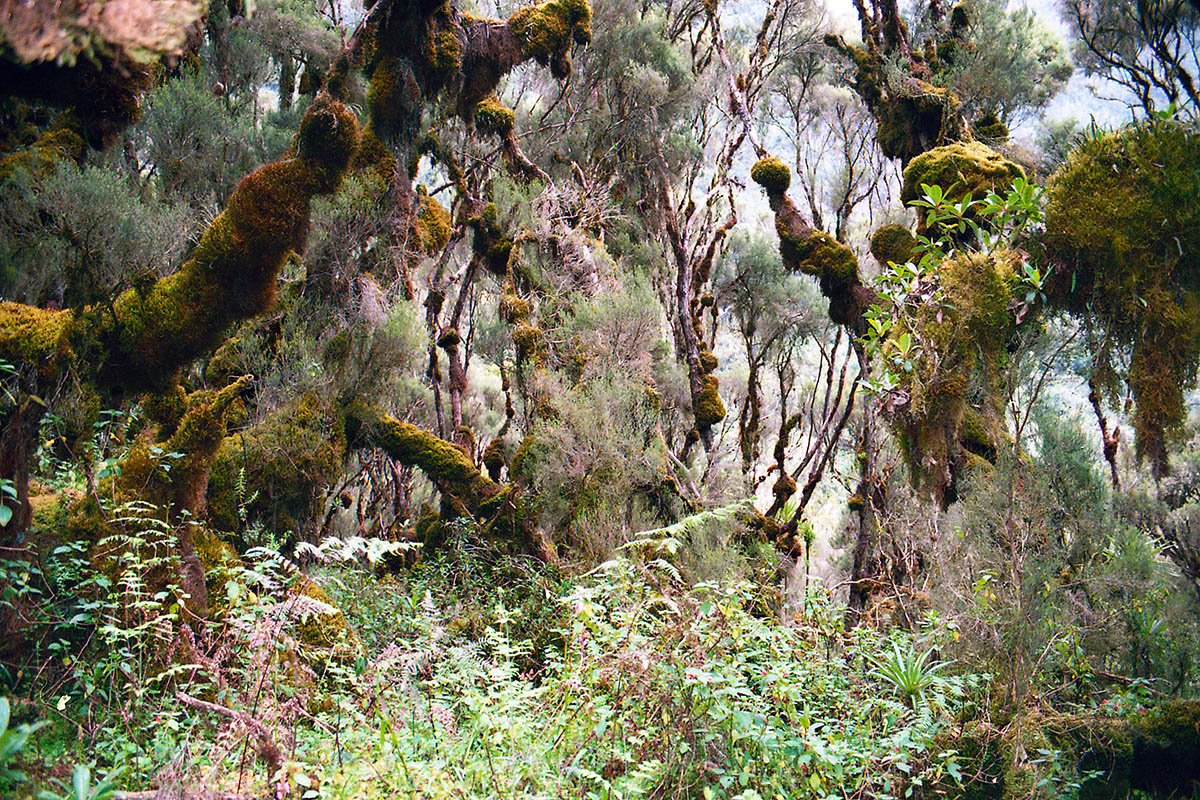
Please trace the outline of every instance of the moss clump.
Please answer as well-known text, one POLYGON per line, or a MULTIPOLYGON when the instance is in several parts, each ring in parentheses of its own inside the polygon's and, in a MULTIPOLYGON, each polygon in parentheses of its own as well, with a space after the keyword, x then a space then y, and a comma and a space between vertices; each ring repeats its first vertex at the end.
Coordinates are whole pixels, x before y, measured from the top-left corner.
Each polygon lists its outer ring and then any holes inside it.
POLYGON ((75 318, 72 312, 49 310, 11 302, 0 302, 0 352, 14 363, 38 365, 40 371, 55 371, 58 360, 69 356, 70 350, 64 335, 75 318))
POLYGON ((709 350, 705 349, 700 351, 699 360, 701 371, 706 374, 710 374, 716 370, 719 364, 718 360, 715 355, 709 350))
POLYGON ((777 504, 781 505, 797 491, 797 484, 791 476, 783 472, 772 486, 772 494, 777 504))
POLYGON ((312 103, 302 119, 294 143, 296 155, 315 175, 316 183, 308 187, 312 194, 328 194, 336 190, 359 145, 360 135, 357 119, 348 108, 323 96, 312 103))
POLYGON ((489 96, 475 105, 474 112, 474 118, 476 126, 481 133, 504 137, 510 134, 515 123, 515 112, 502 104, 495 96, 489 96))
POLYGON ((725 417, 727 412, 719 394, 719 381, 715 376, 707 375, 703 378, 702 390, 696 400, 694 409, 697 428, 706 428, 721 422, 725 417))
POLYGON ((522 57, 526 59, 532 58, 544 66, 549 66, 555 78, 564 79, 570 75, 571 69, 569 51, 572 44, 587 44, 591 39, 591 8, 586 0, 549 0, 538 5, 521 9, 508 19, 508 27, 520 47, 522 57))
POLYGON ((975 136, 984 142, 1000 144, 1008 140, 1010 133, 1008 128, 995 113, 989 112, 982 115, 973 122, 972 126, 975 136))
POLYGON ((903 264, 911 259, 917 240, 906 226, 899 224, 890 224, 880 227, 872 236, 870 242, 870 251, 882 267, 886 266, 889 262, 903 264))
POLYGON ((516 294, 506 293, 502 296, 499 308, 500 319, 505 322, 511 324, 518 324, 528 319, 531 309, 529 302, 516 294))
POLYGON ((752 166, 750 174, 752 180, 764 188, 769 195, 776 195, 785 193, 790 186, 791 176, 789 167, 780 159, 776 157, 766 157, 759 160, 752 166))
POLYGON ((513 329, 513 340, 517 350, 518 359, 526 360, 535 354, 542 339, 542 331, 537 326, 522 322, 513 329))
POLYGON ((461 336, 457 330, 453 328, 448 328, 438 337, 437 346, 443 349, 448 349, 456 347, 461 343, 461 336))
POLYGON ((37 177, 45 176, 54 172, 60 163, 69 160, 75 162, 81 161, 86 153, 87 147, 82 137, 72 130, 60 127, 47 132, 26 149, 0 159, 0 180, 6 179, 18 170, 24 170, 37 177))
POLYGON ((296 621, 295 629, 296 637, 302 646, 300 655, 311 663, 319 663, 330 659, 342 663, 350 662, 364 654, 365 648, 359 636, 322 588, 306 576, 301 576, 288 592, 288 611, 296 621))
POLYGON ((430 253, 438 253, 449 243, 452 233, 451 217, 449 211, 434 198, 423 192, 419 192, 419 201, 418 220, 422 233, 423 248, 430 253))
POLYGON ((1006 159, 987 146, 977 142, 956 143, 932 149, 912 159, 904 170, 901 200, 908 204, 922 195, 921 184, 934 185, 944 188, 946 200, 956 203, 968 194, 977 199, 984 198, 991 190, 1000 193, 1007 191, 1016 179, 1025 177, 1025 172, 1020 166, 1006 159))
POLYGON ((359 147, 353 159, 353 169, 357 172, 370 172, 374 178, 382 183, 389 181, 395 173, 397 166, 397 161, 393 153, 375 134, 372 128, 367 128, 362 133, 359 147))
POLYGON ((456 26, 445 25, 436 33, 427 37, 425 55, 428 67, 438 84, 444 84, 449 82, 462 64, 464 49, 464 43, 461 29, 456 26))
POLYGON ((499 226, 498 211, 494 203, 487 203, 477 216, 468 217, 467 224, 473 229, 473 256, 480 259, 490 273, 503 277, 507 276, 509 258, 512 252, 513 242, 499 226))
MULTIPOLYGON (((1200 193, 1200 137, 1194 127, 1158 119, 1083 143, 1051 178, 1046 189, 1046 230, 1042 240, 1055 266, 1045 283, 1049 303, 1079 316, 1100 321, 1130 356, 1129 382, 1136 405, 1134 417, 1138 457, 1149 458, 1159 476, 1168 468, 1166 444, 1168 433, 1183 420, 1183 389, 1194 381, 1200 356, 1200 203, 1195 202, 1200 193)), ((1104 361, 1092 365, 1097 373, 1112 373, 1112 365, 1104 361)))
POLYGON ((247 524, 261 524, 280 534, 303 531, 319 513, 321 499, 339 474, 346 446, 341 414, 314 395, 307 395, 294 403, 270 414, 245 430, 225 437, 218 448, 208 480, 208 521, 213 528, 231 533, 240 531, 247 524), (239 480, 252 490, 238 494, 239 480))
POLYGON ((463 449, 413 425, 395 419, 368 406, 355 406, 348 411, 348 421, 352 438, 362 438, 381 448, 397 461, 420 468, 443 493, 453 498, 469 511, 478 512, 482 504, 496 496, 501 490, 500 486, 481 472, 463 449))
POLYGON ((503 436, 497 436, 491 440, 482 455, 481 460, 487 471, 490 478, 494 481, 499 481, 506 462, 505 461, 506 450, 503 436))
POLYGON ((143 409, 149 418, 160 426, 162 436, 169 436, 174 433, 178 425, 188 410, 188 399, 185 391, 179 384, 174 384, 161 391, 149 393, 143 397, 142 402, 143 409))

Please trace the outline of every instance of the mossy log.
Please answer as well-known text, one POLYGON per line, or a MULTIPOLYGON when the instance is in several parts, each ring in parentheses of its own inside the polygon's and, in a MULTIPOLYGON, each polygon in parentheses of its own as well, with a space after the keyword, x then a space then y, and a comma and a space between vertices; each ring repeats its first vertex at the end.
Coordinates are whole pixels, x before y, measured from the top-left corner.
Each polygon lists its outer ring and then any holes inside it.
POLYGON ((1114 800, 1130 796, 1133 791, 1145 792, 1156 797, 1175 797, 1192 796, 1200 782, 1200 702, 1193 700, 1169 700, 1136 719, 1090 719, 1074 720, 1067 738, 1074 743, 1079 759, 1079 770, 1083 774, 1099 771, 1099 775, 1084 782, 1079 791, 1080 800, 1114 800))
MULTIPOLYGON (((16 303, 0 303, 0 358, 16 364, 28 377, 28 386, 35 395, 54 382, 68 365, 111 402, 140 392, 173 393, 180 369, 218 346, 234 323, 264 312, 274 301, 278 273, 291 253, 303 250, 308 233, 310 198, 336 191, 359 142, 357 119, 344 105, 324 95, 313 103, 303 118, 294 143, 294 154, 269 164, 243 178, 222 213, 210 225, 188 261, 175 274, 125 291, 110 302, 77 309, 47 310, 16 303)), ((37 419, 8 419, 0 459, 7 478, 21 478, 20 465, 30 458, 30 437, 9 430, 13 424, 34 425, 37 419)), ((20 509, 13 529, 21 531, 30 523, 26 488, 18 486, 20 509)))

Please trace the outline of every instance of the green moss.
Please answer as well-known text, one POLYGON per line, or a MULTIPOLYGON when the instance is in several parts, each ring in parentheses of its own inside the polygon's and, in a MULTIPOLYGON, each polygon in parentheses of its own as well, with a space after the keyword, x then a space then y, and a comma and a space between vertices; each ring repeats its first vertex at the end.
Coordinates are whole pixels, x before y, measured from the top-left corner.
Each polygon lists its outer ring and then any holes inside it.
POLYGON ((780 237, 780 252, 785 264, 790 268, 819 278, 821 291, 830 300, 830 318, 843 325, 852 322, 857 312, 857 303, 854 293, 856 287, 860 286, 857 257, 851 249, 822 231, 808 231, 808 235, 801 238, 793 237, 789 231, 777 224, 780 237))
POLYGON ((73 312, 65 310, 50 310, 9 302, 0 302, 0 352, 6 360, 19 364, 38 364, 40 371, 54 368, 58 361, 69 356, 70 351, 64 335, 74 319, 73 312))
POLYGON ((371 127, 363 131, 359 147, 353 160, 353 167, 355 171, 364 171, 372 173, 376 179, 382 182, 390 181, 397 167, 397 161, 393 153, 375 134, 371 127))
POLYGON ((722 421, 726 415, 726 410, 719 394, 719 381, 715 376, 707 375, 703 378, 703 387, 695 403, 695 418, 697 427, 710 427, 722 421))
POLYGON ((359 145, 360 133, 357 119, 348 108, 324 96, 312 103, 302 119, 295 140, 295 151, 299 159, 310 165, 319 176, 317 185, 309 187, 314 194, 327 194, 336 190, 359 145))
POLYGON ((297 138, 298 156, 270 163, 241 180, 226 208, 209 226, 190 259, 177 273, 149 284, 131 288, 103 307, 92 307, 79 312, 50 312, 10 303, 0 304, 0 354, 21 361, 48 363, 50 354, 78 353, 103 385, 133 391, 169 387, 181 367, 214 349, 234 322, 261 313, 273 303, 279 271, 291 253, 302 250, 308 235, 310 197, 335 190, 357 144, 357 124, 347 108, 328 99, 314 103, 303 118, 297 138))
POLYGON ((878 103, 876 115, 878 121, 877 140, 884 155, 900 159, 905 165, 928 150, 931 145, 944 146, 962 139, 966 134, 960 112, 961 101, 953 92, 945 88, 935 86, 925 81, 911 78, 903 84, 885 93, 878 103))
POLYGON ((209 607, 210 613, 219 618, 227 607, 227 584, 231 582, 242 584, 242 563, 235 549, 211 530, 193 525, 192 543, 204 569, 210 602, 209 607))
POLYGON ((364 645, 341 611, 334 605, 326 592, 308 577, 301 576, 289 590, 289 612, 296 621, 296 637, 302 646, 301 655, 311 663, 319 663, 330 659, 344 663, 351 662, 365 653, 364 645))
POLYGON ((982 115, 973 122, 972 127, 974 133, 980 140, 991 143, 1002 143, 1008 140, 1010 131, 995 113, 988 112, 982 115))
POLYGON ((870 242, 870 250, 872 254, 883 267, 890 262, 902 264, 912 259, 913 255, 913 249, 918 242, 907 226, 899 224, 891 224, 880 227, 872 236, 870 242))
POLYGON ((525 360, 535 355, 542 339, 542 331, 537 326, 522 322, 513 329, 513 340, 517 350, 518 358, 525 360))
POLYGON ((505 466, 506 447, 503 437, 497 436, 491 440, 482 455, 481 460, 492 480, 498 481, 505 466))
POLYGON ((964 31, 970 25, 970 15, 966 3, 958 3, 952 8, 950 19, 951 30, 957 33, 964 31))
POLYGON ((492 274, 503 277, 507 276, 509 258, 512 252, 513 242, 500 227, 498 219, 498 210, 494 203, 487 203, 479 215, 468 218, 467 223, 473 230, 473 253, 492 274))
POLYGON ((438 338, 437 342, 437 346, 446 349, 457 347, 461 341, 461 337, 458 331, 453 328, 449 328, 442 333, 438 338))
POLYGON ((510 324, 517 324, 527 320, 531 309, 528 301, 515 294, 505 293, 501 299, 499 313, 502 320, 510 324))
MULTIPOLYGON (((1104 324, 1116 341, 1130 352, 1129 381, 1136 404, 1134 419, 1139 457, 1149 457, 1159 475, 1167 469, 1166 441, 1169 431, 1183 420, 1182 388, 1194 382, 1200 351, 1200 208, 1194 199, 1200 195, 1200 135, 1190 126, 1164 121, 1153 121, 1084 142, 1051 178, 1046 189, 1046 230, 1042 240, 1056 265, 1045 283, 1050 304, 1104 324)), ((1110 366, 1099 362, 1094 368, 1102 373, 1110 366)))
POLYGON ((912 159, 904 171, 901 200, 907 204, 921 197, 921 184, 940 186, 945 190, 945 197, 951 202, 957 202, 969 194, 975 199, 981 199, 992 191, 1003 193, 1010 187, 1015 179, 1025 177, 1024 169, 979 142, 958 142, 930 150, 912 159))
POLYGON ((159 425, 164 435, 169 436, 174 432, 187 410, 188 403, 186 393, 182 387, 176 383, 158 392, 150 392, 142 398, 142 406, 148 417, 159 425))
POLYGON ((571 66, 568 54, 572 44, 587 44, 591 39, 591 8, 586 0, 548 0, 538 5, 521 9, 508 19, 508 26, 519 45, 523 57, 534 59, 544 66, 550 66, 553 75, 560 80, 570 75, 571 66))
POLYGON ((1015 253, 1000 251, 991 254, 963 253, 942 263, 937 274, 944 300, 920 307, 908 323, 895 326, 881 347, 886 357, 899 356, 898 340, 907 334, 919 347, 900 387, 907 395, 907 403, 892 413, 914 484, 944 504, 950 502, 969 453, 994 461, 999 447, 1008 438, 1003 420, 1004 374, 1008 357, 1004 346, 1017 326, 1011 310, 1013 282, 1018 259, 1015 253), (968 397, 980 400, 972 406, 968 397))
POLYGON ((357 404, 348 409, 348 426, 354 439, 367 441, 381 448, 397 461, 420 468, 441 492, 444 512, 456 517, 465 512, 485 521, 485 531, 499 540, 512 544, 547 561, 555 561, 553 546, 539 534, 521 508, 519 496, 511 487, 503 487, 481 472, 463 449, 413 425, 399 421, 371 406, 357 404))
POLYGON ((80 162, 88 149, 81 135, 67 128, 56 128, 46 133, 24 150, 0 159, 0 180, 8 179, 16 170, 24 170, 37 177, 49 175, 57 169, 59 164, 67 161, 80 162))
POLYGON ((241 340, 235 335, 229 339, 217 349, 209 359, 205 367, 205 380, 212 388, 222 388, 232 380, 249 372, 242 347, 241 340))
POLYGON ((258 523, 280 534, 303 531, 320 511, 320 500, 339 474, 346 448, 342 417, 338 411, 311 394, 271 414, 245 430, 225 437, 218 448, 208 479, 208 521, 216 530, 238 532, 247 524, 258 523), (240 475, 247 489, 240 496, 237 487, 240 475))
POLYGON ((422 249, 431 254, 438 254, 449 243, 452 233, 451 217, 449 211, 434 198, 423 192, 419 192, 417 222, 419 226, 422 249))
POLYGON ((706 349, 700 351, 699 357, 700 367, 702 372, 709 374, 715 371, 719 364, 718 360, 715 355, 710 351, 706 349))
POLYGON ((371 120, 371 132, 380 140, 389 139, 408 127, 415 109, 420 105, 420 91, 408 63, 387 54, 374 65, 367 87, 367 113, 371 120))
POLYGON ((474 118, 476 126, 481 133, 504 137, 510 134, 515 122, 515 114, 513 110, 506 107, 494 96, 490 96, 476 104, 474 111, 474 118))
POLYGON ((750 174, 752 180, 760 185, 771 195, 782 194, 786 192, 790 185, 791 178, 790 169, 781 159, 774 157, 766 157, 758 160, 752 167, 750 174))

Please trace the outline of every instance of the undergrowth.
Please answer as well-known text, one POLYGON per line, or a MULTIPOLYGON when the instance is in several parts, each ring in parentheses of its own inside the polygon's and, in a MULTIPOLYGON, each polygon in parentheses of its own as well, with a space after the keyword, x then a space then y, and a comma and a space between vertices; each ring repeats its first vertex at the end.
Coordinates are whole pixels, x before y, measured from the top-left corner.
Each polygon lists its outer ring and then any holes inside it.
MULTIPOLYGON (((105 616, 105 594, 89 583, 97 618, 73 620, 77 629, 92 625, 93 640, 54 639, 75 652, 46 667, 60 680, 12 676, 15 690, 25 689, 24 716, 51 720, 22 753, 27 780, 8 784, 5 796, 27 796, 84 763, 97 778, 115 771, 123 788, 209 789, 250 796, 321 798, 580 797, 823 798, 829 796, 894 797, 923 784, 955 785, 962 771, 957 752, 943 743, 960 717, 975 715, 970 698, 986 697, 986 677, 930 670, 914 695, 879 669, 890 657, 937 648, 942 634, 935 629, 889 637, 867 630, 843 631, 840 611, 821 590, 809 598, 807 618, 785 622, 764 610, 761 590, 745 580, 685 584, 661 542, 641 543, 584 575, 565 580, 526 559, 491 555, 465 526, 442 554, 392 576, 380 568, 382 549, 326 548, 308 576, 272 550, 251 551, 240 574, 225 574, 225 608, 221 623, 193 632, 177 623, 178 609, 143 597, 136 620, 105 616), (312 621, 329 630, 336 605, 342 607, 359 649, 315 646, 305 632, 312 621), (166 637, 174 625, 176 658, 160 662, 131 650, 139 638, 166 637), (323 588, 327 602, 295 590, 311 581, 323 588)), ((82 574, 90 568, 76 555, 72 566, 82 574)))

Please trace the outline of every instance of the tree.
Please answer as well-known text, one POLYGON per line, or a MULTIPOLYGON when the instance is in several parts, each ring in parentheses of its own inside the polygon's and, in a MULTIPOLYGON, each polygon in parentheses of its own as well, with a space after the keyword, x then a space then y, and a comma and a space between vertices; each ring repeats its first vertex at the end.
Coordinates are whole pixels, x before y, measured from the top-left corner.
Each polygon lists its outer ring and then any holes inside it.
MULTIPOLYGON (((416 160, 432 148, 421 139, 424 108, 433 95, 452 92, 458 97, 457 113, 468 122, 505 73, 524 60, 538 60, 564 78, 570 71, 569 47, 588 40, 590 11, 584 2, 554 0, 518 13, 510 22, 461 17, 451 5, 374 7, 331 68, 324 91, 308 106, 289 154, 243 178, 179 272, 157 280, 144 281, 105 301, 57 311, 10 302, 0 306, 0 355, 19 366, 20 394, 5 416, 0 474, 17 485, 17 522, 7 530, 20 532, 29 525, 28 464, 35 443, 33 433, 46 405, 40 398, 70 370, 108 402, 145 393, 165 436, 169 436, 191 408, 179 381, 183 368, 214 351, 236 323, 265 312, 274 301, 278 276, 288 258, 306 248, 311 197, 335 192, 353 159, 358 168, 379 167, 389 179, 397 220, 407 225, 431 208, 412 186, 416 160), (363 69, 372 85, 367 98, 368 122, 361 147, 358 121, 338 98, 346 96, 353 69, 363 69), (385 141, 398 149, 399 159, 384 146, 385 141)), ((471 462, 447 458, 448 442, 398 426, 374 409, 356 411, 353 418, 402 460, 425 469, 448 497, 470 490, 478 495, 456 499, 471 511, 499 492, 471 462)), ((131 118, 112 121, 105 115, 103 130, 90 140, 103 147, 131 118)), ((38 63, 55 78, 48 86, 67 86, 67 76, 40 61, 48 55, 35 53, 17 57, 38 63)), ((205 492, 189 490, 182 511, 199 516, 205 492)), ((218 52, 219 75, 231 76, 236 62, 218 52)), ((510 130, 503 136, 518 168, 524 165, 510 130)), ((80 99, 71 93, 46 95, 42 95, 74 107, 80 99)), ((148 86, 139 82, 122 88, 132 97, 148 86)), ((467 204, 478 213, 484 204, 463 191, 467 204)), ((480 239, 498 234, 479 222, 480 239)), ((490 249, 476 241, 477 263, 490 249)), ((5 61, 5 70, 19 72, 23 64, 5 61)), ((170 21, 185 27, 193 18, 170 21)), ((170 39, 178 53, 183 41, 170 39)), ((112 101, 96 112, 107 114, 112 101)))
POLYGON ((1131 97, 1130 104, 1148 113, 1174 106, 1179 114, 1194 119, 1200 116, 1200 89, 1197 85, 1197 57, 1200 32, 1200 8, 1189 0, 1157 0, 1150 2, 1127 0, 1100 3, 1093 0, 1068 0, 1063 5, 1063 16, 1078 39, 1076 57, 1087 74, 1101 76, 1123 87, 1131 97))
POLYGON ((924 7, 914 30, 930 30, 924 53, 934 75, 932 83, 953 90, 962 102, 963 111, 981 137, 991 140, 1003 138, 988 120, 993 117, 1005 127, 1028 121, 1046 107, 1071 76, 1073 70, 1066 46, 1039 18, 1035 11, 1027 6, 1011 8, 1008 0, 973 0, 962 7, 967 19, 965 29, 959 32, 961 42, 950 47, 943 46, 940 55, 934 43, 939 39, 946 40, 952 20, 932 21, 929 7, 924 7))

